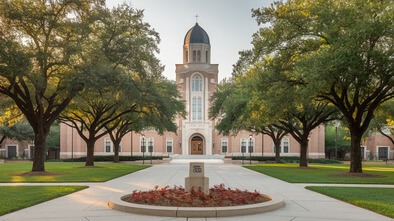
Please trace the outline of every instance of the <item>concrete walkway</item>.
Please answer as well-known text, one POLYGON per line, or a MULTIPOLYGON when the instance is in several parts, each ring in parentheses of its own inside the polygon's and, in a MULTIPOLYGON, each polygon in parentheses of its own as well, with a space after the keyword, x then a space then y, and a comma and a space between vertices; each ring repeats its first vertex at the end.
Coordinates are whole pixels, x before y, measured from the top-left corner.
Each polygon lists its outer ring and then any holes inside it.
POLYGON ((265 213, 246 216, 215 218, 181 218, 146 216, 124 213, 112 210, 107 205, 107 200, 116 195, 129 193, 136 189, 143 190, 151 189, 156 185, 162 186, 169 185, 184 185, 184 179, 188 174, 188 160, 174 160, 169 163, 162 164, 103 183, 88 183, 90 188, 24 209, 0 217, 0 220, 42 220, 46 221, 53 220, 65 221, 72 220, 98 221, 105 220, 126 220, 130 221, 145 220, 153 221, 164 220, 211 220, 222 220, 237 221, 241 220, 298 221, 325 221, 334 220, 347 221, 351 220, 366 221, 380 221, 392 219, 375 213, 311 191, 304 189, 303 185, 289 183, 231 164, 216 160, 206 160, 206 176, 210 178, 210 185, 223 183, 232 188, 246 189, 252 191, 257 190, 264 194, 275 193, 282 195, 285 200, 285 207, 277 210, 265 213))

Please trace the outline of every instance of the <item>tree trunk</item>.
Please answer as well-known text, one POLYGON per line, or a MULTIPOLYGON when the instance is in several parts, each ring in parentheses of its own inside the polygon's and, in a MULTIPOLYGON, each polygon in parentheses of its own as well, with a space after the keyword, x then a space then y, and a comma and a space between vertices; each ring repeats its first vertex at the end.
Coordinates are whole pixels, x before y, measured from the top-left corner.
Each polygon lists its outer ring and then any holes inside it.
POLYGON ((351 132, 351 148, 350 171, 348 172, 353 173, 362 173, 362 166, 361 147, 361 141, 362 135, 361 135, 354 133, 351 132))
POLYGON ((300 145, 301 145, 300 158, 300 162, 299 166, 302 167, 306 167, 308 166, 307 159, 307 154, 308 144, 308 140, 304 141, 302 141, 300 145))
POLYGON ((85 166, 94 166, 94 152, 95 140, 93 141, 88 140, 86 143, 87 143, 87 154, 85 166))
POLYGON ((281 141, 276 141, 274 142, 275 148, 275 161, 276 163, 280 163, 280 147, 281 141))
POLYGON ((35 132, 35 138, 34 145, 35 143, 34 152, 33 162, 32 171, 36 171, 43 172, 45 171, 45 158, 46 154, 45 149, 45 144, 46 136, 42 131, 42 134, 38 132, 35 132))
POLYGON ((114 163, 119 163, 119 146, 120 142, 114 142, 114 163))

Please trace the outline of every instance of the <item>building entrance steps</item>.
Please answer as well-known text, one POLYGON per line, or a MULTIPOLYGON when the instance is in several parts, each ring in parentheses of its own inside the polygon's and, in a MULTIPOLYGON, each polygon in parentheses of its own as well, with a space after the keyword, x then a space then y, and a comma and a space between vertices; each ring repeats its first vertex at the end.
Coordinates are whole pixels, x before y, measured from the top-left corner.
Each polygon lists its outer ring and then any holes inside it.
POLYGON ((215 155, 183 155, 175 154, 173 155, 169 155, 170 159, 224 159, 225 156, 223 155, 213 154, 215 155))
MULTIPOLYGON (((164 163, 114 179, 107 182, 90 185, 90 188, 14 212, 0 217, 0 221, 34 220, 47 221, 85 220, 94 221, 114 220, 119 221, 154 221, 175 220, 186 221, 195 219, 188 218, 182 218, 151 216, 131 214, 116 211, 108 207, 108 202, 113 196, 130 194, 134 190, 144 191, 153 189, 156 184, 161 187, 174 185, 183 186, 189 171, 189 165, 180 163, 164 163)), ((240 166, 228 163, 205 164, 205 176, 209 178, 210 186, 223 183, 228 188, 252 191, 256 190, 264 194, 277 194, 284 198, 285 206, 277 210, 259 214, 218 218, 196 219, 214 221, 224 220, 229 221, 253 221, 260 220, 283 221, 371 221, 388 221, 393 219, 384 216, 306 189, 302 186, 285 182, 247 169, 240 166)))

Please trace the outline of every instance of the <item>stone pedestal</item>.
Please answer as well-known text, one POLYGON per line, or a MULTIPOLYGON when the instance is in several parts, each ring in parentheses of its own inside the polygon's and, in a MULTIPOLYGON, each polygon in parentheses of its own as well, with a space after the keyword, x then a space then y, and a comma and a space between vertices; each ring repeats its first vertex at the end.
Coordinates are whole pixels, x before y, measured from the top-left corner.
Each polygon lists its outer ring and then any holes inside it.
POLYGON ((195 191, 198 191, 199 187, 201 187, 202 192, 206 193, 204 194, 209 194, 209 178, 205 177, 204 176, 204 163, 200 162, 190 162, 189 171, 189 177, 185 177, 185 190, 189 193, 192 187, 193 187, 195 191))

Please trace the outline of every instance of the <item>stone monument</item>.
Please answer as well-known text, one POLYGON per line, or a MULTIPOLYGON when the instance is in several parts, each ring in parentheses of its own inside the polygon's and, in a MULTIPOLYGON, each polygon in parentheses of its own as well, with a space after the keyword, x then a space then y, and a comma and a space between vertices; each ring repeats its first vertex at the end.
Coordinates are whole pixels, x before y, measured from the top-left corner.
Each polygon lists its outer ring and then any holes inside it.
POLYGON ((209 179, 208 177, 204 177, 204 163, 202 162, 190 162, 189 173, 189 177, 185 177, 185 190, 189 193, 192 187, 193 187, 195 191, 198 191, 198 188, 201 187, 201 191, 208 195, 209 193, 209 179))

